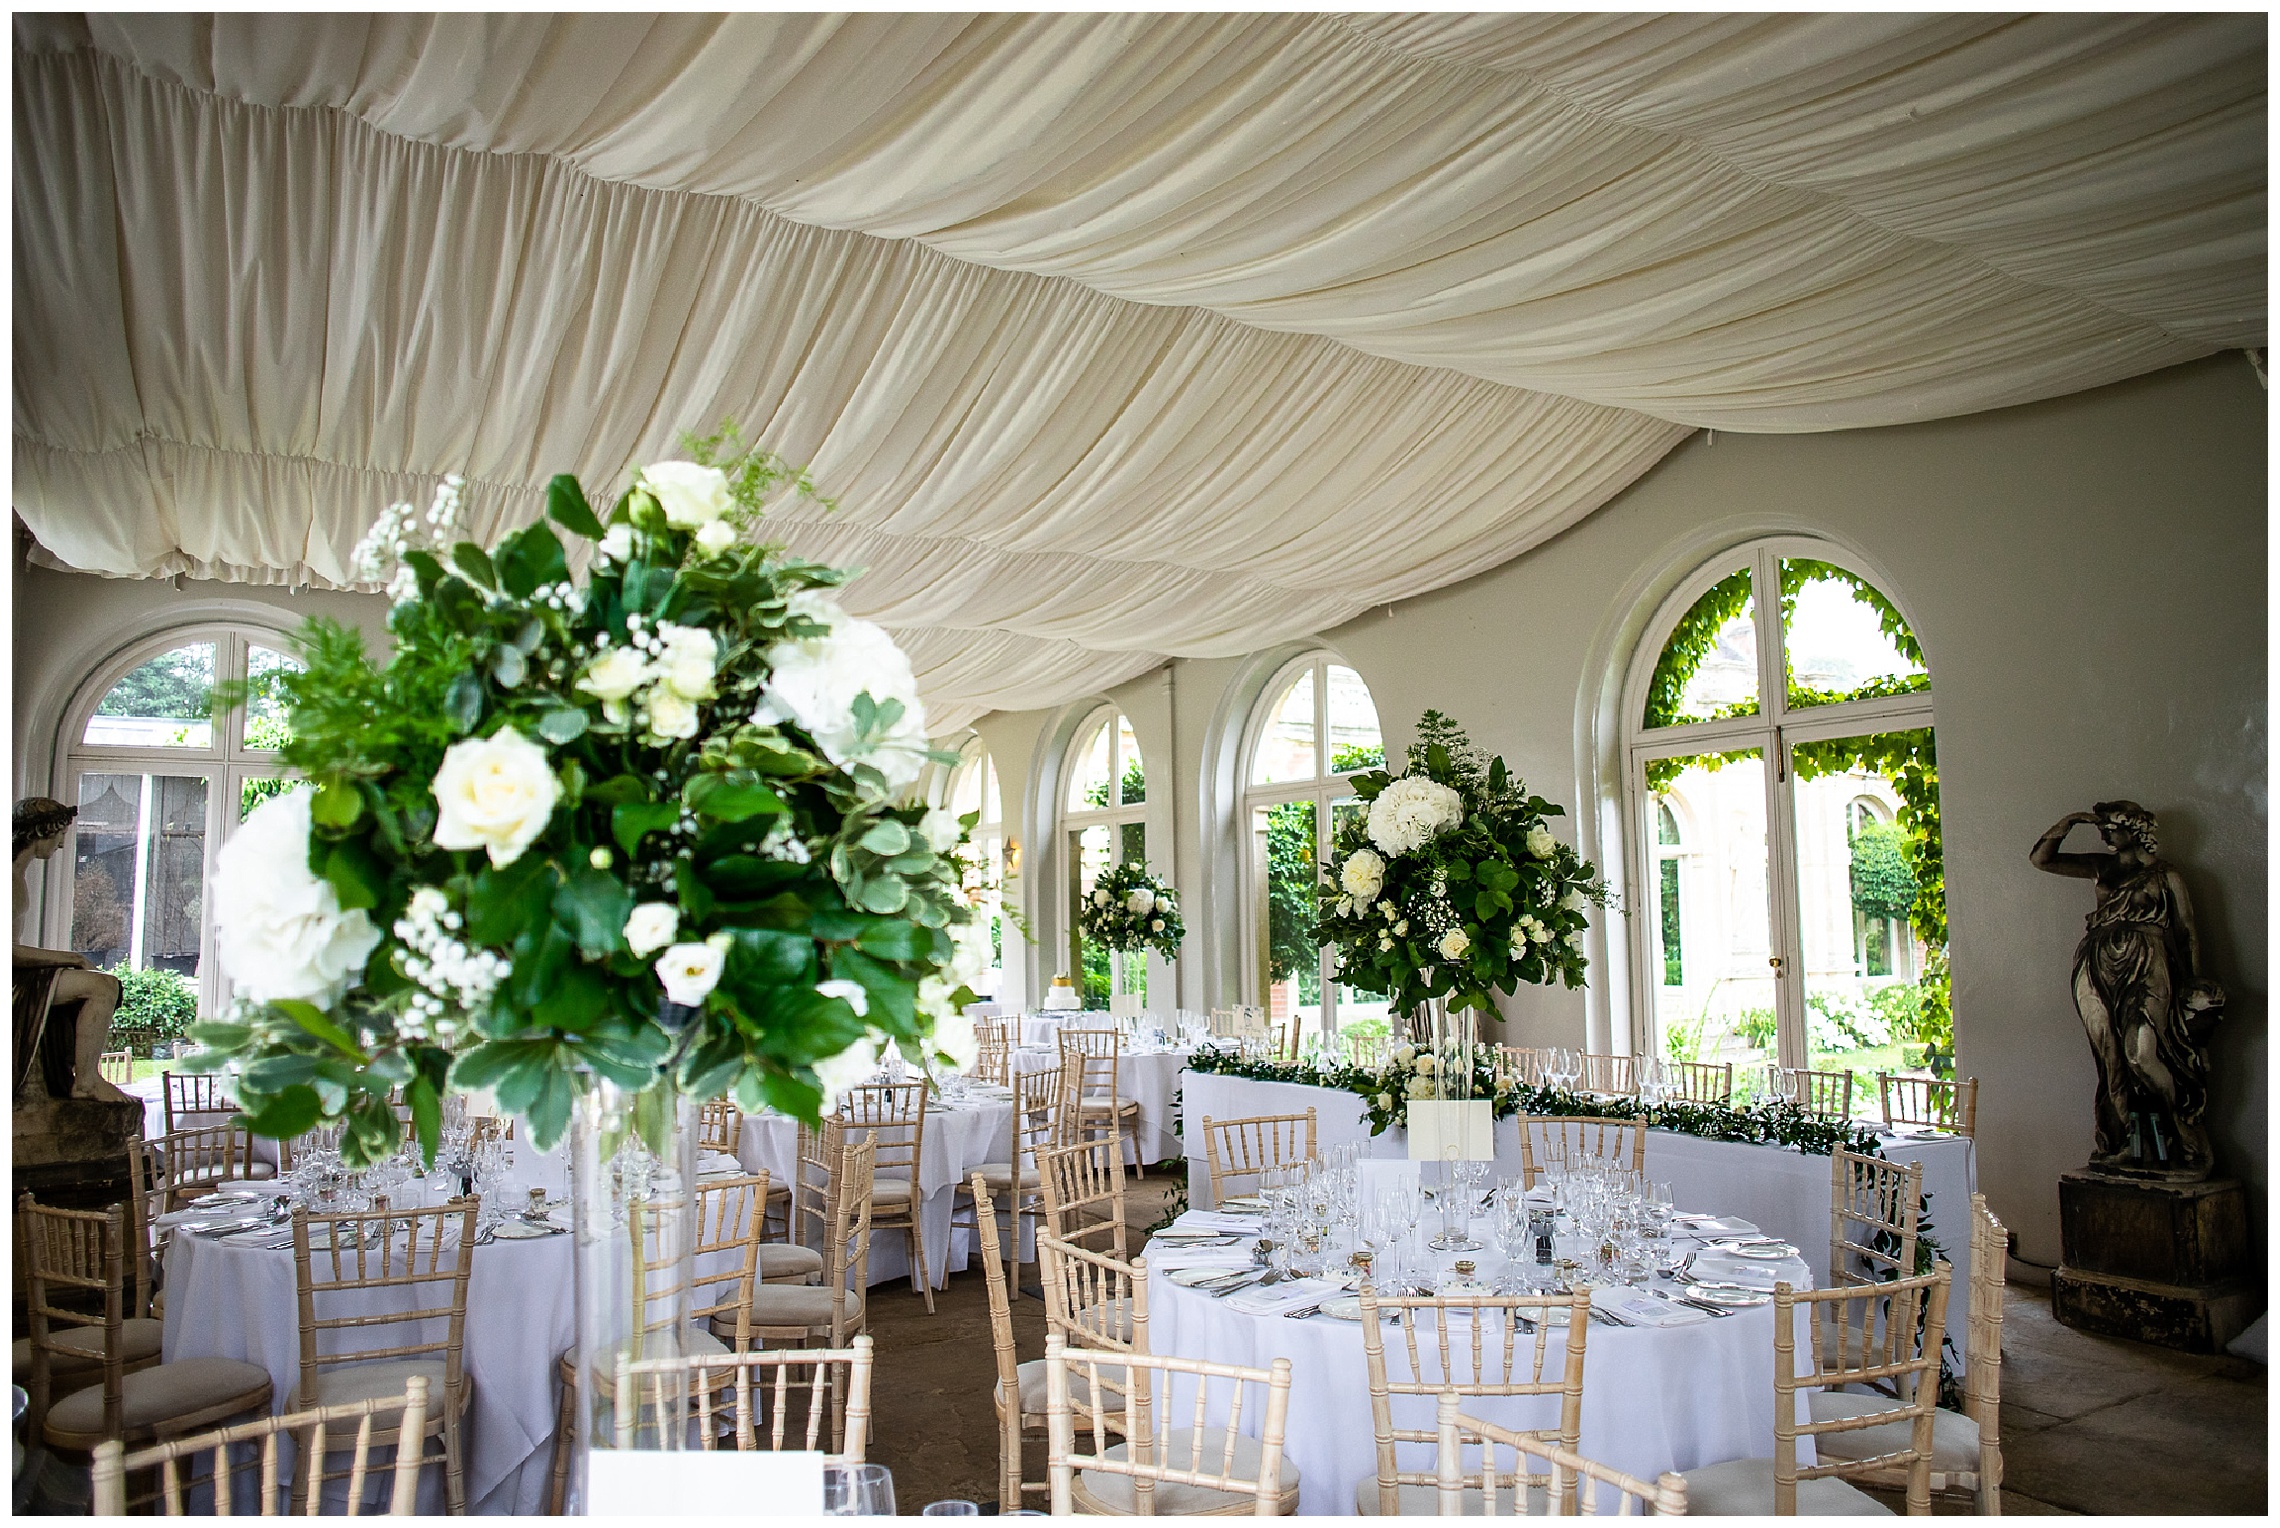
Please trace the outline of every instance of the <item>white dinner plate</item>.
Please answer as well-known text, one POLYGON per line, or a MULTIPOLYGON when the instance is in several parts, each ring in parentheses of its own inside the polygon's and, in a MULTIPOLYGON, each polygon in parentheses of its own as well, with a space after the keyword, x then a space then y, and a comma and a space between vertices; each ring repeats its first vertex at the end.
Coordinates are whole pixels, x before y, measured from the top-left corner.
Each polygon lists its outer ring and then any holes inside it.
POLYGON ((1765 1292, 1724 1286, 1696 1284, 1686 1288, 1686 1297, 1707 1304, 1729 1307, 1752 1307, 1772 1302, 1772 1294, 1765 1292))
MULTIPOLYGON (((1361 1321, 1361 1302, 1358 1295, 1343 1295, 1324 1300, 1319 1307, 1319 1314, 1343 1321, 1356 1322, 1361 1321)), ((1380 1320, 1389 1324, 1398 1324, 1401 1311, 1397 1308, 1381 1308, 1380 1320)))
POLYGON ((1780 1261, 1797 1257, 1800 1249, 1786 1242, 1746 1245, 1721 1245, 1712 1249, 1722 1254, 1757 1261, 1780 1261))
POLYGON ((501 1239, 519 1240, 524 1239, 536 1239, 547 1236, 562 1234, 560 1230, 552 1230, 515 1219, 501 1219, 494 1233, 501 1239))

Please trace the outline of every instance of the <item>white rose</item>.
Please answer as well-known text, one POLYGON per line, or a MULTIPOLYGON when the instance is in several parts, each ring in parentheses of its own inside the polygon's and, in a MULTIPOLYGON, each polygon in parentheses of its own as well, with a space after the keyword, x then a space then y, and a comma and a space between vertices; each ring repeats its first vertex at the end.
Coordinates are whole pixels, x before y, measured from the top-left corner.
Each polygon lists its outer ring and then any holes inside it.
POLYGON ((1417 1052, 1414 1046, 1406 1042, 1397 1046, 1393 1052, 1393 1059, 1398 1065, 1406 1067, 1415 1059, 1417 1052))
POLYGON ((628 714, 627 699, 651 677, 649 667, 640 654, 629 648, 613 648, 595 660, 576 684, 577 689, 603 701, 605 714, 611 721, 623 721, 628 714))
POLYGON ((1396 910, 1390 900, 1378 904, 1382 917, 1389 923, 1396 918, 1396 910))
POLYGON ((1549 943, 1554 937, 1551 930, 1539 920, 1530 918, 1530 932, 1531 938, 1540 943, 1549 943))
POLYGON ((725 475, 716 469, 686 462, 671 461, 652 464, 640 469, 641 485, 657 500, 671 526, 682 529, 695 529, 721 519, 735 506, 725 475))
POLYGON ((1159 917, 1151 919, 1150 926, 1152 932, 1163 932, 1165 925, 1164 919, 1159 917))
POLYGON ((1105 908, 1109 906, 1112 899, 1110 893, 1104 889, 1094 891, 1092 899, 1095 906, 1101 908, 1105 908))
POLYGON ((1510 933, 1510 952, 1514 959, 1522 958, 1528 953, 1529 941, 1525 925, 1516 923, 1510 933))
POLYGON ((825 1095, 824 1106, 826 1110, 834 1108, 839 1098, 870 1075, 878 1066, 878 1049, 873 1037, 866 1035, 837 1055, 814 1063, 814 1070, 825 1095))
MULTIPOLYGON (((974 1021, 963 1013, 946 1008, 936 1016, 930 1039, 930 1047, 948 1058, 954 1069, 960 1072, 968 1071, 979 1059, 979 1043, 974 1021)), ((928 978, 921 981, 920 1003, 924 1007, 927 984, 938 979, 928 978)))
POLYGON ((629 916, 623 928, 623 936, 631 953, 638 957, 645 957, 671 944, 677 936, 679 913, 675 905, 662 902, 651 902, 638 905, 629 916))
POLYGON ((513 863, 546 827, 559 796, 559 786, 544 750, 511 727, 503 727, 489 739, 465 739, 449 747, 431 786, 440 810, 432 839, 439 847, 456 850, 485 849, 494 867, 513 863))
POLYGON ((651 692, 647 705, 647 723, 649 732, 655 737, 687 739, 696 736, 699 720, 697 708, 694 704, 668 688, 660 687, 651 692))
POLYGON ((1371 803, 1366 826, 1371 840, 1385 854, 1397 856, 1410 852, 1463 821, 1463 801, 1456 791, 1424 776, 1408 776, 1390 783, 1371 803))
POLYGON ((867 1016, 868 1001, 867 990, 855 981, 844 979, 831 979, 818 984, 815 990, 825 998, 834 998, 847 1002, 858 1018, 867 1016))
POLYGON ((725 960, 724 951, 710 942, 673 944, 655 963, 653 968, 665 987, 668 1001, 684 1006, 699 1006, 719 982, 725 960))
POLYGON ((1153 910, 1155 899, 1153 893, 1144 887, 1134 889, 1127 897, 1125 905, 1128 911, 1138 916, 1145 916, 1153 910))
POLYGON ((1359 906, 1367 907, 1376 900, 1383 886, 1385 867, 1383 859, 1374 851, 1364 848, 1353 852, 1342 865, 1340 872, 1341 885, 1359 906))
POLYGON ((1393 945, 1392 937, 1380 934, 1379 945, 1381 952, 1391 950, 1393 945))
POLYGON ((953 941, 953 958, 946 976, 951 983, 972 988, 981 980, 994 959, 988 925, 978 921, 952 925, 950 931, 953 941))
POLYGON ((1463 928, 1455 928, 1443 935, 1437 946, 1440 954, 1445 960, 1454 961, 1462 959, 1470 949, 1469 937, 1463 928))
POLYGON ((1429 1051, 1416 1056, 1415 1067, 1417 1073, 1423 1076, 1434 1076, 1439 1070, 1439 1059, 1429 1051))
POLYGON ((1393 1099, 1390 1093, 1381 1092, 1376 1097, 1376 1107, 1382 1111, 1390 1110, 1393 1104, 1393 1099))
POLYGON ((935 807, 927 811, 918 825, 918 834, 936 854, 947 852, 958 844, 964 832, 957 816, 944 807, 935 807))
POLYGON ((764 655, 771 671, 753 720, 762 723, 796 721, 836 766, 869 763, 881 773, 890 791, 898 791, 918 777, 928 750, 925 711, 908 658, 883 629, 868 621, 843 617, 822 637, 775 643, 764 655), (868 693, 875 704, 897 701, 902 709, 894 721, 867 740, 858 733, 853 710, 856 695, 868 693))
POLYGON ((1409 921, 1404 918, 1395 922, 1392 933, 1396 936, 1405 937, 1409 930, 1409 921))
POLYGON ((1413 1100, 1430 1099, 1435 1091, 1435 1085, 1431 1078, 1424 1076, 1417 1076, 1410 1079, 1406 1090, 1409 1098, 1413 1100))
POLYGON ((656 633, 662 648, 658 656, 657 672, 665 684, 680 697, 693 702, 711 699, 716 694, 713 685, 717 661, 717 648, 712 634, 703 628, 660 622, 656 633))
POLYGON ((696 531, 693 540, 700 549, 709 555, 718 556, 736 544, 739 538, 738 530, 726 520, 714 520, 703 525, 696 531))
POLYGON ((1580 890, 1571 888, 1563 895, 1560 905, 1562 909, 1571 912, 1583 912, 1587 905, 1586 899, 1580 890))
POLYGON ((1547 859, 1553 856, 1558 843, 1549 830, 1540 825, 1531 829, 1526 836, 1525 845, 1528 853, 1533 857, 1539 859, 1547 859))
POLYGON ((600 552, 613 561, 624 561, 630 558, 632 551, 633 526, 622 522, 608 527, 598 545, 600 552))
POLYGON ((216 919, 217 954, 240 996, 257 1003, 299 998, 326 1008, 354 984, 382 934, 362 909, 342 911, 333 885, 309 871, 310 791, 302 787, 262 802, 219 849, 209 890, 216 919))

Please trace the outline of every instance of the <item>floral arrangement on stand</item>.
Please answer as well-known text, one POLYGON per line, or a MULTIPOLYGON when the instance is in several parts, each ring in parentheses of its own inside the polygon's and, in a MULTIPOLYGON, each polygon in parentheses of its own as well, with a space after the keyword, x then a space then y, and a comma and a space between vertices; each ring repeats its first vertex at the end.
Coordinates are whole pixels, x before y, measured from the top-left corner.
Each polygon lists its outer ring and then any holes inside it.
POLYGON ((1341 981, 1388 996, 1395 1013, 1420 1013, 1434 999, 1446 999, 1449 1010, 1494 1012, 1492 992, 1511 994, 1519 983, 1582 985, 1587 964, 1582 945, 1590 908, 1609 896, 1592 865, 1554 837, 1546 823, 1563 808, 1528 792, 1499 758, 1486 761, 1449 717, 1426 711, 1400 775, 1381 770, 1353 776, 1354 790, 1368 810, 1348 816, 1336 832, 1317 911, 1315 938, 1335 948, 1341 981))
POLYGON ((933 753, 909 661, 883 629, 844 613, 833 592, 848 576, 750 538, 770 498, 816 495, 805 475, 724 431, 682 443, 691 459, 644 466, 604 516, 570 475, 552 479, 542 519, 485 548, 453 537, 464 489, 447 478, 424 516, 395 505, 357 547, 357 574, 388 585, 394 652, 375 663, 353 630, 316 618, 294 642, 306 669, 283 679, 293 728, 279 760, 308 784, 262 804, 219 852, 213 886, 219 953, 238 993, 228 1018, 196 1027, 206 1068, 231 1070, 252 1129, 278 1138, 337 1122, 352 1167, 388 1155, 402 1136, 390 1095, 401 1096, 432 1159, 444 1092, 489 1089, 542 1149, 562 1138, 579 1092, 596 1076, 633 1091, 719 1096, 808 1118, 891 1050, 964 1068, 975 1056, 967 985, 989 962, 988 930, 969 921, 952 855, 973 823, 904 799, 933 753), (587 576, 575 579, 556 527, 595 543, 587 576))
POLYGON ((1110 950, 1128 954, 1150 949, 1168 959, 1177 957, 1185 933, 1174 888, 1150 872, 1143 861, 1127 861, 1111 868, 1096 879, 1091 895, 1083 903, 1079 919, 1081 936, 1110 950))

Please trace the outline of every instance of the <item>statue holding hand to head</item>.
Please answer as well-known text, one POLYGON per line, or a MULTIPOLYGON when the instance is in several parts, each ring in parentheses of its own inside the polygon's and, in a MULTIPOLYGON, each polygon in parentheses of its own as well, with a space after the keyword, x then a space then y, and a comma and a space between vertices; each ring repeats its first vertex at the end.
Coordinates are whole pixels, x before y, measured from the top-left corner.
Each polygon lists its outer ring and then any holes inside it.
POLYGON ((2157 856, 2156 818, 2137 803, 2116 800, 2064 817, 2041 836, 2031 853, 2031 863, 2049 873, 2094 880, 2097 895, 2073 963, 2073 996, 2100 1071, 2093 1170, 2193 1182, 2210 1176, 2215 1162, 2206 1122, 2210 1071, 2203 1045, 2223 1010, 2224 991, 2202 973, 2199 943, 2188 893, 2177 870, 2157 856), (2063 853, 2063 843, 2077 824, 2094 825, 2106 844, 2106 852, 2063 853))

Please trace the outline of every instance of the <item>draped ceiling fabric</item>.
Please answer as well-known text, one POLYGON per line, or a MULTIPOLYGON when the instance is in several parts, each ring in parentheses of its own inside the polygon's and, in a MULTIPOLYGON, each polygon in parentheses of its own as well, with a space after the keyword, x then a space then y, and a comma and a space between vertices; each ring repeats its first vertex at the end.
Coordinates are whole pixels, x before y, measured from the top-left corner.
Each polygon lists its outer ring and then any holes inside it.
POLYGON ((2260 16, 396 15, 17 17, 14 505, 51 561, 101 573, 345 584, 347 551, 380 506, 463 472, 480 532, 529 519, 551 472, 609 485, 723 417, 811 469, 841 507, 776 522, 800 553, 868 568, 848 599, 910 648, 940 734, 987 710, 1056 704, 1182 656, 1249 652, 1490 568, 1586 517, 1697 427, 1794 432, 1909 422, 2046 398, 2265 339, 2265 24, 2260 16))

